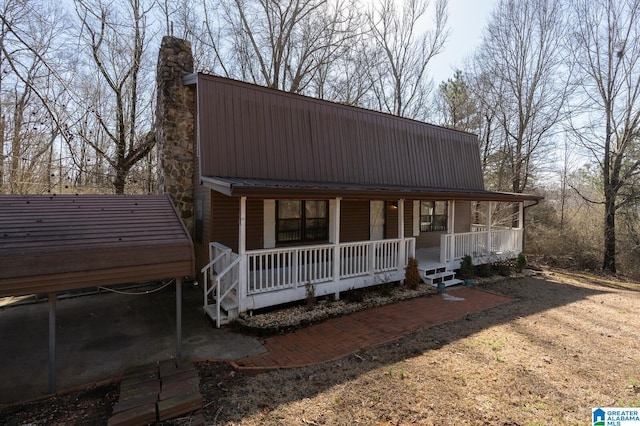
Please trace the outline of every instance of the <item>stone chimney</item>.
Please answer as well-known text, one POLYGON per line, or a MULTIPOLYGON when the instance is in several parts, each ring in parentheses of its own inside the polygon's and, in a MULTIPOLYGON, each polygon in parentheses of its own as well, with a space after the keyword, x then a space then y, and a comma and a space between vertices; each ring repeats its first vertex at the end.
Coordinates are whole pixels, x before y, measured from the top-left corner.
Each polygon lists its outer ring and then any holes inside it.
POLYGON ((182 220, 189 232, 193 235, 194 225, 194 181, 197 171, 196 120, 197 114, 195 86, 184 86, 182 77, 195 71, 190 42, 166 35, 162 40, 158 59, 156 80, 157 88, 156 129, 156 138, 159 160, 158 181, 160 192, 169 194, 182 220))

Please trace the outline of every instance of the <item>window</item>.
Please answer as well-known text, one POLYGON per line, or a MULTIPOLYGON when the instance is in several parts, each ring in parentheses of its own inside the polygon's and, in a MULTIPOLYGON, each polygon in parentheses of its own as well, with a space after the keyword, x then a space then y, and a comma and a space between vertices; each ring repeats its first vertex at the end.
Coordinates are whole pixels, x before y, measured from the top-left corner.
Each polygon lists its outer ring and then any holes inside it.
POLYGON ((447 201, 420 201, 420 232, 447 231, 447 217, 448 205, 447 201))
POLYGON ((279 200, 277 203, 276 231, 277 237, 277 242, 320 241, 328 239, 328 201, 324 200, 279 200))

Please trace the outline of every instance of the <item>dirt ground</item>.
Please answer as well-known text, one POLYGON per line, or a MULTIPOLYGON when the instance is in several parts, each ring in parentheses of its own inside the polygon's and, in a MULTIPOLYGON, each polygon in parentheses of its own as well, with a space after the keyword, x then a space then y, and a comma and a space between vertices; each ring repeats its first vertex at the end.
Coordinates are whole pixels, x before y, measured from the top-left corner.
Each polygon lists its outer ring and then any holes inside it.
MULTIPOLYGON (((607 406, 640 407, 640 285, 622 281, 556 271, 536 277, 514 279, 482 285, 483 289, 512 296, 514 302, 443 325, 423 330, 394 343, 366 351, 342 360, 312 367, 275 371, 251 376, 235 372, 224 363, 200 364, 201 381, 207 424, 244 425, 406 425, 590 425, 592 408, 607 406)), ((81 394, 46 401, 0 411, 0 424, 99 424, 105 420, 104 411, 113 397, 113 388, 105 388, 103 394, 95 388, 89 396, 81 394), (74 401, 83 401, 84 406, 74 406, 74 401)))

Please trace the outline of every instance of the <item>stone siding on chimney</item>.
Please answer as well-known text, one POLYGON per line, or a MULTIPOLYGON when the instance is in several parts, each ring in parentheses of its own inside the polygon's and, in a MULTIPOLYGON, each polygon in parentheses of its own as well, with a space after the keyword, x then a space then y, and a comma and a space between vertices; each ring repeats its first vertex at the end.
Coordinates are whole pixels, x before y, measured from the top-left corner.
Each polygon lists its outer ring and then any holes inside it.
POLYGON ((158 58, 156 81, 157 85, 156 136, 159 158, 158 175, 160 192, 169 194, 183 222, 192 236, 194 231, 194 181, 197 177, 197 151, 196 126, 197 112, 195 86, 187 86, 183 84, 183 76, 194 72, 194 62, 189 41, 165 35, 162 42, 158 58))

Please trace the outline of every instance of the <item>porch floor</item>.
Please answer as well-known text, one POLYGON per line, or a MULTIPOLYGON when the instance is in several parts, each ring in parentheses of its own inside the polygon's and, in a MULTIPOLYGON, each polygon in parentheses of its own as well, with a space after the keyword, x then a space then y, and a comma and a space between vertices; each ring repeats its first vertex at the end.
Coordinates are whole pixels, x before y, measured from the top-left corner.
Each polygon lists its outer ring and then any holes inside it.
POLYGON ((235 367, 242 370, 259 370, 298 367, 336 360, 365 349, 369 349, 401 338, 408 334, 419 330, 459 319, 466 314, 475 313, 513 301, 509 297, 474 289, 460 288, 449 292, 454 296, 465 299, 461 301, 448 301, 439 296, 423 297, 374 308, 335 318, 303 328, 289 334, 267 337, 264 342, 266 353, 233 361, 235 367))
POLYGON ((419 269, 432 269, 437 266, 441 265, 440 258, 440 247, 430 247, 428 248, 416 248, 415 253, 415 257, 418 262, 419 269))

